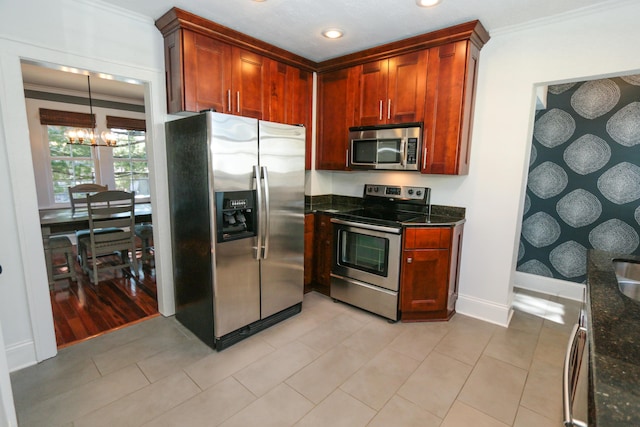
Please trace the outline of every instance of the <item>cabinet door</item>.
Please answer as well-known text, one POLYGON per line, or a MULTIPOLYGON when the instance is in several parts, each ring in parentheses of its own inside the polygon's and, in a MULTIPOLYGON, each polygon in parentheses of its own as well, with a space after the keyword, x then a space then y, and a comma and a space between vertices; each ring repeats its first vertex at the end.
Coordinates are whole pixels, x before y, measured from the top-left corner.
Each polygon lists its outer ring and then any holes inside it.
POLYGON ((312 116, 313 78, 312 73, 276 61, 270 61, 268 121, 295 125, 300 124, 305 126, 306 141, 305 160, 305 169, 311 169, 311 138, 312 116))
POLYGON ((358 78, 359 82, 358 96, 356 101, 356 105, 354 125, 359 126, 363 126, 383 124, 387 122, 387 112, 388 60, 381 60, 364 64, 358 67, 359 74, 358 78))
POLYGON ((403 260, 401 286, 401 299, 400 306, 403 316, 415 312, 422 312, 446 310, 447 306, 449 259, 449 249, 428 249, 426 250, 411 250, 403 252, 403 260))
POLYGON ((385 109, 387 123, 393 123, 423 122, 424 118, 424 113, 427 78, 427 68, 428 50, 423 50, 402 55, 389 59, 388 92, 385 109))
POLYGON ((347 170, 348 146, 348 129, 353 121, 353 98, 354 94, 353 87, 353 69, 349 68, 319 75, 318 100, 318 135, 316 151, 316 169, 323 170, 347 170))
POLYGON ((314 256, 316 263, 314 286, 316 290, 326 295, 330 295, 330 279, 333 250, 333 227, 330 221, 330 216, 325 214, 316 214, 315 222, 316 226, 315 233, 315 241, 314 256))
MULTIPOLYGON (((170 112, 187 111, 196 112, 206 109, 214 109, 220 112, 225 111, 227 103, 227 91, 231 83, 231 46, 227 44, 187 30, 183 30, 183 38, 184 84, 183 83, 184 97, 183 104, 178 111, 174 109, 178 106, 175 100, 169 99, 169 106, 170 112)), ((179 67, 179 63, 175 63, 170 73, 178 72, 174 68, 179 67)), ((174 87, 175 83, 170 86, 174 87)))
POLYGON ((267 109, 267 102, 269 91, 269 70, 270 60, 252 52, 237 48, 232 49, 233 60, 232 84, 228 98, 230 98, 231 111, 227 111, 228 113, 259 119, 264 119, 264 113, 267 109))
POLYGON ((429 56, 425 128, 422 173, 439 174, 467 174, 469 165, 469 147, 476 78, 477 63, 479 50, 468 41, 461 41, 430 49, 429 56))

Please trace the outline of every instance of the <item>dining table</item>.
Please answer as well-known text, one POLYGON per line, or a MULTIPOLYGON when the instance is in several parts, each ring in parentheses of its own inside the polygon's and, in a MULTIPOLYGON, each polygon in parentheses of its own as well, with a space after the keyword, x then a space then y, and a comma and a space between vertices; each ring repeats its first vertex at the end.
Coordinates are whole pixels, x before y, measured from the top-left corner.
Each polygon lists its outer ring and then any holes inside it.
MULTIPOLYGON (((39 211, 41 230, 46 250, 48 246, 48 239, 51 235, 64 234, 71 234, 78 230, 89 229, 89 218, 87 210, 77 210, 74 214, 70 208, 43 209, 39 211)), ((135 223, 152 223, 152 210, 151 203, 136 203, 134 209, 135 223)))

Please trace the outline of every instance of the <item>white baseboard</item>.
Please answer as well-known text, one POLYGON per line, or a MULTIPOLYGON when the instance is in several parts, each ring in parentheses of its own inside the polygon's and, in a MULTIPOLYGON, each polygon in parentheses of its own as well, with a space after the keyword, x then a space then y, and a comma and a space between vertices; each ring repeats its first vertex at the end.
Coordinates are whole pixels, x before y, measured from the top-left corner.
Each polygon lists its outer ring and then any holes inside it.
POLYGON ((514 275, 514 287, 550 295, 558 296, 564 298, 579 301, 583 301, 583 292, 585 288, 584 284, 572 282, 516 271, 514 275))
POLYGON ((513 314, 513 309, 511 308, 511 304, 505 305, 497 304, 493 302, 466 295, 459 294, 456 304, 456 312, 465 315, 505 327, 508 327, 510 321, 513 314))
POLYGON ((11 345, 6 347, 7 364, 10 372, 13 372, 36 364, 37 362, 35 350, 35 346, 33 341, 23 341, 23 342, 11 345))

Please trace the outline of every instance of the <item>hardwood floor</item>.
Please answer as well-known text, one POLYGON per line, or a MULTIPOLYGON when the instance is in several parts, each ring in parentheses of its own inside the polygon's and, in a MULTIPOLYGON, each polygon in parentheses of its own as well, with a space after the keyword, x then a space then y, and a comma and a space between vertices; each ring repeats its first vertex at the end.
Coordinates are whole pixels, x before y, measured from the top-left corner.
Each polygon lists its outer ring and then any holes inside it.
POLYGON ((155 268, 139 263, 139 277, 133 277, 128 271, 118 270, 111 272, 100 272, 100 282, 96 285, 91 283, 88 276, 82 273, 79 264, 75 265, 77 276, 77 282, 66 279, 57 280, 50 292, 54 321, 57 346, 61 348, 136 322, 149 317, 158 315, 155 268))

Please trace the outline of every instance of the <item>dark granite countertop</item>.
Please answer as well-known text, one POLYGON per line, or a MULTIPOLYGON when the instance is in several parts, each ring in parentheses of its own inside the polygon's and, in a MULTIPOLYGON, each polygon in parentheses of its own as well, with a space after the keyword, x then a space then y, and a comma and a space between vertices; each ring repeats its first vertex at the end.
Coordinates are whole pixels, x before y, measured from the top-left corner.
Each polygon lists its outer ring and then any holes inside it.
MULTIPOLYGON (((362 205, 362 199, 357 197, 334 195, 323 195, 319 196, 306 196, 305 205, 305 213, 310 213, 321 212, 330 214, 335 213, 346 212, 360 208, 362 205)), ((465 222, 465 208, 437 205, 432 205, 432 215, 429 217, 425 215, 403 223, 404 227, 447 226, 453 226, 465 222)))
POLYGON ((590 345, 591 377, 593 388, 590 397, 589 425, 600 427, 619 426, 640 426, 640 303, 622 294, 619 290, 612 262, 616 259, 640 261, 639 256, 621 255, 590 249, 587 262, 588 276, 587 294, 588 298, 588 338, 590 345))

